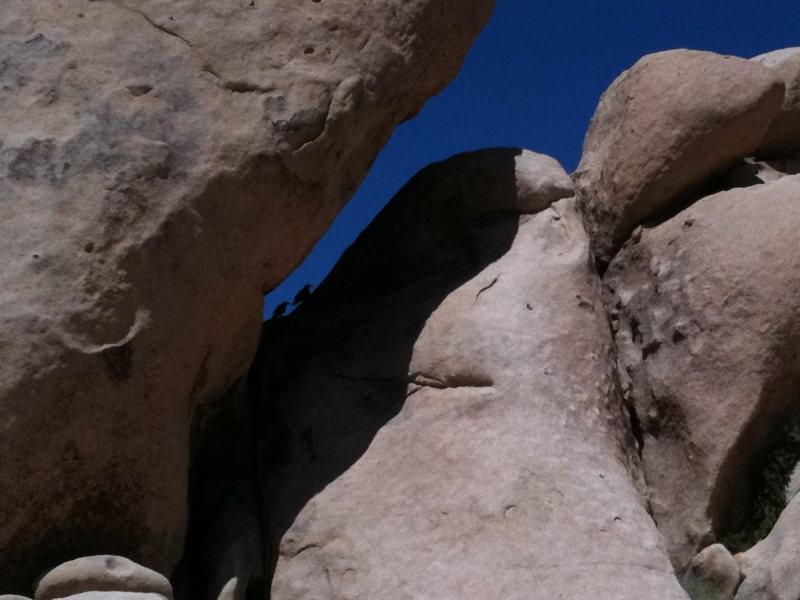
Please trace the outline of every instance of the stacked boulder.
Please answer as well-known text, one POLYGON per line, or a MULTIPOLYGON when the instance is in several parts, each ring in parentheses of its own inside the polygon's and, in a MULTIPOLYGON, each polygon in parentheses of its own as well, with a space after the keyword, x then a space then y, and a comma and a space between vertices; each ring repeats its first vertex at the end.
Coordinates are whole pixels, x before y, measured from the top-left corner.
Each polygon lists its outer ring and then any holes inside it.
POLYGON ((618 353, 620 382, 640 433, 642 462, 653 516, 666 541, 670 557, 693 598, 754 599, 798 597, 800 590, 792 577, 762 575, 776 570, 764 557, 794 564, 789 545, 766 541, 733 560, 722 542, 733 552, 745 550, 768 532, 774 521, 760 517, 781 511, 769 498, 785 498, 784 486, 798 456, 784 457, 783 473, 763 477, 770 456, 790 442, 800 405, 800 253, 800 180, 794 155, 800 148, 799 53, 793 49, 762 56, 752 61, 700 52, 674 51, 646 57, 619 78, 604 95, 588 133, 575 183, 599 265, 603 270, 618 353))

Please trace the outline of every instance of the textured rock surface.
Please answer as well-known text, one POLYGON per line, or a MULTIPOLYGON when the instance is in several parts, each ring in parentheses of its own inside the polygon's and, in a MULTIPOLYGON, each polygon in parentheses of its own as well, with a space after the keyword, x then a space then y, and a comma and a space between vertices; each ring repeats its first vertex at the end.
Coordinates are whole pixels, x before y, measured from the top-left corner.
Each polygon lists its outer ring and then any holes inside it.
POLYGON ((576 174, 576 189, 586 217, 595 255, 602 264, 606 264, 636 226, 673 207, 707 177, 734 160, 751 154, 758 146, 772 120, 780 111, 784 86, 779 76, 761 65, 743 59, 696 51, 676 50, 646 56, 615 80, 602 97, 585 138, 582 158, 576 174))
POLYGON ((512 599, 644 598, 685 599, 639 491, 636 458, 615 382, 612 341, 582 223, 572 198, 551 202, 572 193, 566 174, 554 172, 552 160, 530 153, 492 150, 454 158, 421 171, 397 196, 351 248, 309 301, 291 316, 267 324, 263 338, 270 341, 258 363, 265 373, 264 452, 272 457, 265 489, 271 490, 269 528, 274 546, 273 600, 339 598, 512 599))
POLYGON ((769 536, 747 552, 738 556, 745 578, 735 596, 736 600, 795 600, 800 597, 800 555, 797 550, 800 543, 800 497, 795 496, 781 516, 769 536))
POLYGON ((792 250, 800 243, 800 176, 787 176, 771 183, 719 193, 702 199, 659 226, 638 232, 610 265, 605 281, 616 295, 613 302, 618 313, 616 340, 630 399, 635 405, 644 435, 643 455, 646 478, 651 489, 654 516, 669 545, 673 564, 682 569, 698 549, 743 525, 756 491, 757 467, 766 450, 778 440, 777 434, 796 402, 800 371, 800 255, 792 250))
POLYGON ((687 571, 681 579, 682 585, 687 591, 692 600, 733 600, 741 579, 740 566, 723 544, 713 544, 704 549, 696 556, 692 560, 687 571))
POLYGON ((800 151, 800 48, 788 48, 753 57, 753 60, 773 69, 784 81, 786 89, 783 105, 780 112, 769 128, 757 151, 758 155, 773 156, 789 155, 800 151))
POLYGON ((45 574, 38 583, 35 594, 35 600, 51 600, 87 592, 112 591, 156 594, 171 599, 172 589, 169 581, 162 575, 133 562, 123 557, 106 555, 99 555, 76 559, 63 564, 45 574))
POLYGON ((257 343, 263 292, 274 287, 304 256, 358 183, 394 125, 413 114, 455 74, 466 49, 490 14, 491 0, 386 0, 368 3, 334 0, 300 2, 165 0, 86 2, 6 0, 0 11, 0 199, 0 457, 0 565, 0 590, 26 590, 37 573, 75 556, 101 551, 124 554, 168 574, 180 556, 186 521, 186 486, 190 436, 210 414, 209 404, 246 369, 257 343))

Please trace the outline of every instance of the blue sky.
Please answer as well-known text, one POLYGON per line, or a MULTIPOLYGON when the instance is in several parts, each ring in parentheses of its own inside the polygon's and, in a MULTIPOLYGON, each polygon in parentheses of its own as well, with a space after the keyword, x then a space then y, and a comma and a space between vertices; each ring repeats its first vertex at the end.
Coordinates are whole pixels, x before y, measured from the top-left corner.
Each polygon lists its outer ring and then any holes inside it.
POLYGON ((305 262, 265 299, 265 317, 269 317, 279 301, 290 300, 305 283, 319 284, 345 249, 410 177, 426 165, 460 152, 493 146, 523 147, 556 157, 569 172, 578 164, 583 137, 600 96, 614 78, 645 54, 673 48, 690 48, 748 57, 779 48, 800 46, 800 0, 660 0, 498 0, 493 17, 472 48, 459 75, 442 94, 430 100, 415 119, 399 126, 373 165, 364 183, 305 262))

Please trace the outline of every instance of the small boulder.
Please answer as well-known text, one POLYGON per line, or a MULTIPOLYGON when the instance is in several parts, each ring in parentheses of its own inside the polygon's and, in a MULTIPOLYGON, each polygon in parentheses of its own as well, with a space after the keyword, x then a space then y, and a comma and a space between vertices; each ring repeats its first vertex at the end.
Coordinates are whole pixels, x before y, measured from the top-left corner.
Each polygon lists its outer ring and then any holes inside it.
POLYGON ((773 69, 783 80, 786 88, 785 96, 781 110, 769 128, 757 151, 757 155, 770 157, 790 155, 800 151, 800 48, 787 48, 754 57, 752 60, 773 69))
POLYGON ((156 600, 161 597, 172 600, 172 588, 167 578, 160 574, 123 557, 108 555, 98 555, 80 558, 64 563, 45 574, 39 582, 35 594, 35 600, 50 600, 77 595, 81 595, 85 592, 133 592, 147 597, 140 600, 156 600))
POLYGON ((671 208, 684 199, 706 178, 733 161, 751 154, 755 151, 772 121, 781 109, 785 87, 779 75, 764 66, 748 60, 699 51, 674 50, 646 56, 615 80, 602 97, 586 136, 581 162, 574 176, 578 194, 592 239, 593 252, 601 264, 606 264, 636 226, 671 208))
POLYGON ((741 579, 738 563, 724 545, 718 543, 707 547, 698 554, 691 562, 681 581, 682 585, 692 600, 733 600, 741 579))

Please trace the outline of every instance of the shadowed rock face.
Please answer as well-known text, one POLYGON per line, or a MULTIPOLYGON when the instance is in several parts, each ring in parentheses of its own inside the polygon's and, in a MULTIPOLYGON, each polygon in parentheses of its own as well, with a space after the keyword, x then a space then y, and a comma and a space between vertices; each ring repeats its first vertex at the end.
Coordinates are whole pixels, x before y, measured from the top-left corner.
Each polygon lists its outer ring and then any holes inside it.
POLYGON ((168 574, 181 554, 186 521, 186 487, 191 439, 198 440, 220 393, 245 372, 256 346, 264 292, 273 288, 302 259, 354 189, 395 124, 411 116, 456 73, 467 47, 489 16, 491 0, 389 0, 367 3, 333 0, 303 2, 170 0, 75 2, 7 0, 0 11, 0 108, 3 123, 0 150, 0 451, 0 590, 27 591, 34 576, 66 559, 99 552, 124 554, 168 574))
POLYGON ((271 587, 273 600, 339 598, 579 599, 652 598, 684 599, 640 490, 642 483, 615 377, 613 343, 585 233, 567 176, 552 159, 524 151, 488 150, 447 160, 424 170, 405 187, 358 240, 308 302, 289 317, 270 322, 264 329, 262 352, 254 368, 262 378, 261 445, 273 574, 271 587))

